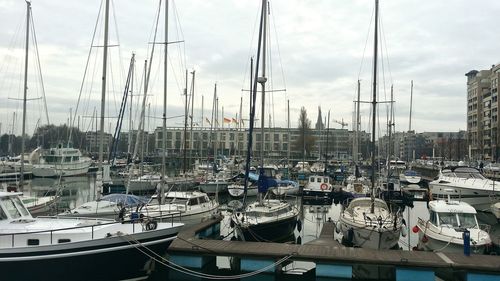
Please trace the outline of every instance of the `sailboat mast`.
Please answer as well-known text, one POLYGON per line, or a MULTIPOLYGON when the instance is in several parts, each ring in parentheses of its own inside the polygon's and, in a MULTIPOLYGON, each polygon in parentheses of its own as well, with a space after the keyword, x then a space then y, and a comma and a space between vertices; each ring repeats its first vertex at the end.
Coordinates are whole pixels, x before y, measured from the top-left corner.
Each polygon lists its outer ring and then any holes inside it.
POLYGON ((29 47, 29 36, 30 22, 31 2, 26 1, 27 5, 27 12, 26 31, 25 54, 25 71, 24 75, 23 104, 23 120, 22 124, 21 145, 21 159, 20 182, 20 186, 22 187, 24 183, 24 164, 25 142, 26 118, 27 94, 28 65, 29 51, 28 53, 29 47))
POLYGON ((357 97, 355 113, 355 126, 354 131, 355 129, 354 147, 353 151, 354 151, 353 159, 356 164, 358 162, 359 152, 359 138, 360 110, 360 81, 358 78, 357 85, 357 97))
MULTIPOLYGON (((262 1, 263 16, 262 35, 263 33, 262 40, 262 69, 261 67, 262 76, 258 78, 258 79, 261 84, 262 105, 261 112, 261 137, 260 158, 261 171, 260 173, 262 176, 264 169, 264 153, 265 137, 264 133, 265 119, 265 84, 267 80, 266 75, 266 47, 267 15, 267 0, 262 1)), ((262 201, 262 195, 263 194, 259 193, 259 201, 262 201)))
POLYGON ((104 37, 103 52, 103 65, 102 78, 101 101, 101 107, 100 126, 100 130, 99 137, 100 135, 99 150, 99 154, 98 171, 102 171, 103 160, 104 144, 104 120, 105 110, 106 88, 106 82, 107 64, 108 42, 108 32, 109 10, 109 0, 106 0, 105 3, 104 37))
POLYGON ((163 107, 163 113, 162 120, 163 118, 162 135, 162 152, 161 175, 159 203, 163 205, 164 199, 165 185, 166 179, 165 181, 166 171, 166 126, 167 104, 167 74, 168 66, 167 62, 168 54, 168 11, 169 1, 165 0, 165 14, 164 47, 164 79, 163 84, 164 88, 163 107))
POLYGON ((287 138, 288 142, 287 149, 287 172, 289 177, 290 177, 290 173, 289 175, 290 169, 290 142, 291 144, 290 137, 290 115, 289 98, 287 101, 287 138))
POLYGON ((377 94, 377 66, 378 44, 378 12, 379 0, 375 0, 375 15, 374 46, 373 69, 373 89, 372 112, 372 128, 371 147, 372 155, 371 159, 372 163, 371 188, 371 197, 372 201, 371 208, 371 213, 375 212, 374 211, 374 207, 373 200, 374 202, 375 179, 375 166, 376 168, 375 145, 376 116, 377 94))
POLYGON ((408 132, 412 131, 411 130, 412 113, 412 105, 413 89, 413 80, 411 80, 411 84, 410 101, 410 106, 409 123, 409 128, 408 132))
POLYGON ((187 153, 187 130, 188 108, 188 93, 187 89, 188 85, 188 71, 186 68, 185 73, 185 86, 184 90, 185 100, 184 124, 184 142, 183 147, 184 145, 183 158, 183 173, 185 176, 186 171, 187 153))
POLYGON ((190 151, 189 158, 190 164, 192 160, 193 162, 193 158, 192 155, 194 146, 193 133, 193 129, 194 109, 194 101, 195 87, 194 89, 195 83, 195 70, 194 70, 190 73, 192 74, 191 93, 191 104, 190 123, 190 146, 189 144, 190 151))

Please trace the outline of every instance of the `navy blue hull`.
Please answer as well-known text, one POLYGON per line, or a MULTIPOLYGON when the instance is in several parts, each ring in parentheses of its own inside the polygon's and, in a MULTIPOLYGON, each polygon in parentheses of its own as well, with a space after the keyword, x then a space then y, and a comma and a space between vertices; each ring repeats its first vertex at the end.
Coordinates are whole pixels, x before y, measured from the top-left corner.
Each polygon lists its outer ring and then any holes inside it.
POLYGON ((252 227, 241 229, 245 241, 259 241, 263 242, 272 241, 274 242, 283 240, 293 235, 296 225, 297 221, 297 217, 292 217, 281 221, 269 223, 265 223, 251 226, 252 227))

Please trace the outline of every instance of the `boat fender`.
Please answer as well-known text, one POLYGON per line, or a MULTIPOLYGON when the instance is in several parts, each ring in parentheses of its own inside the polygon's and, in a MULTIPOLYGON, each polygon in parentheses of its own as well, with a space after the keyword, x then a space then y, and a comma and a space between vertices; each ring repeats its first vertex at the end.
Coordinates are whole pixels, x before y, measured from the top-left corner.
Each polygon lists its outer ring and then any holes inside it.
POLYGON ((406 237, 408 233, 408 231, 406 227, 402 227, 401 230, 401 235, 404 237, 406 237))
POLYGON ((151 230, 155 230, 157 227, 157 222, 155 221, 148 221, 146 224, 146 230, 151 231, 151 230))
POLYGON ((302 229, 302 224, 301 220, 297 220, 297 229, 300 233, 302 229))
POLYGON ((338 220, 336 224, 335 222, 335 231, 338 235, 340 232, 341 228, 341 224, 340 219, 339 222, 338 220))
POLYGON ((412 232, 414 233, 418 233, 419 231, 419 229, 417 225, 416 225, 412 228, 412 232))
POLYGON ((297 238, 296 244, 301 245, 302 239, 299 235, 297 238))

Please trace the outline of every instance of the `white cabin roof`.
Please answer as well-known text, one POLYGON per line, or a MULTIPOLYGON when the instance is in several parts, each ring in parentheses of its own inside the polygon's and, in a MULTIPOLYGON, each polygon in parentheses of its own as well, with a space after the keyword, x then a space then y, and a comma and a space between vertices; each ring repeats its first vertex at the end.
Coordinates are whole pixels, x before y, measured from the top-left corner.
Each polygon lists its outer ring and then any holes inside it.
MULTIPOLYGON (((173 198, 188 199, 192 198, 205 197, 206 195, 206 193, 195 191, 184 192, 178 191, 172 191, 174 192, 169 192, 165 193, 167 198, 173 198)), ((151 197, 153 198, 157 198, 157 195, 155 195, 151 197)))
POLYGON ((476 214, 476 211, 472 206, 465 202, 461 201, 438 200, 434 200, 429 202, 429 208, 434 211, 440 213, 469 213, 476 214))

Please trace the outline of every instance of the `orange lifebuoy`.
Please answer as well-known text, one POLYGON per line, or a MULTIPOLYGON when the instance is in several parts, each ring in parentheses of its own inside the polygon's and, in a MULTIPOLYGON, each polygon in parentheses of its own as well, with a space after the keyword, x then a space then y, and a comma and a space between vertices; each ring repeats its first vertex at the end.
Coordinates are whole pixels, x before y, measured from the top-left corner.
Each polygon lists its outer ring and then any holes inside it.
POLYGON ((326 190, 328 187, 329 186, 325 183, 324 183, 320 185, 321 190, 326 190))

